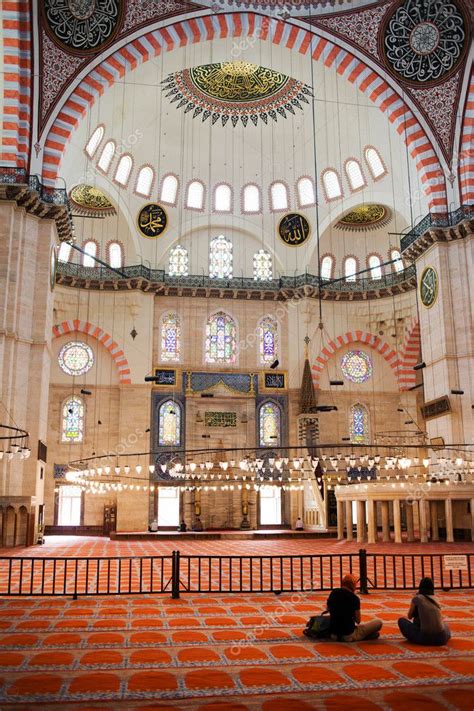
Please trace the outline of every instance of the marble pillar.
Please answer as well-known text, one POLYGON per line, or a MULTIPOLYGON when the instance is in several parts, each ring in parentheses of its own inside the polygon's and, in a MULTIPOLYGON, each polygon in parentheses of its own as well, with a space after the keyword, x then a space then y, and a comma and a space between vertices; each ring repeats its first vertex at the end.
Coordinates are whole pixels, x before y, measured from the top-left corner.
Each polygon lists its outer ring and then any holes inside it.
POLYGON ((390 541, 390 528, 389 505, 389 501, 382 501, 381 504, 382 531, 382 541, 386 542, 390 541))
POLYGON ((428 542, 427 519, 426 502, 424 499, 420 499, 419 504, 419 528, 420 542, 424 543, 428 542))
POLYGON ((417 505, 417 501, 412 501, 411 504, 406 503, 406 512, 407 534, 407 538, 408 542, 412 542, 415 540, 414 529, 414 517, 415 509, 417 505))
POLYGON ((365 541, 365 514, 366 510, 365 505, 366 501, 358 500, 357 503, 357 542, 361 543, 365 541))
POLYGON ((395 498, 393 501, 393 511, 394 533, 394 539, 395 543, 402 543, 401 530, 401 521, 400 500, 395 498))
POLYGON ((352 501, 349 500, 345 502, 346 510, 346 537, 348 541, 353 541, 353 518, 352 505, 352 501))
POLYGON ((368 532, 368 543, 375 543, 377 538, 376 529, 376 502, 372 499, 368 499, 367 504, 367 510, 368 532))
POLYGON ((439 536, 438 513, 438 500, 430 500, 430 508, 431 530, 431 541, 439 541, 439 536))
POLYGON ((337 500, 337 536, 338 540, 342 540, 344 537, 344 502, 341 500, 337 500))
POLYGON ((453 522, 452 503, 451 499, 446 499, 445 502, 446 531, 446 542, 454 542, 453 526, 453 522))

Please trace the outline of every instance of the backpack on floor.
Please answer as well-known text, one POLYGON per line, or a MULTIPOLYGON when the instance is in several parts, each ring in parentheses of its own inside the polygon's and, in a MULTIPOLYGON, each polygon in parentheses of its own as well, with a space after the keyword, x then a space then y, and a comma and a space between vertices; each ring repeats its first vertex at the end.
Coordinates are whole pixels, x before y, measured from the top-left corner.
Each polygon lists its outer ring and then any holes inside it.
POLYGON ((303 632, 304 635, 312 639, 322 639, 330 637, 330 619, 328 611, 325 611, 318 615, 310 617, 303 632))

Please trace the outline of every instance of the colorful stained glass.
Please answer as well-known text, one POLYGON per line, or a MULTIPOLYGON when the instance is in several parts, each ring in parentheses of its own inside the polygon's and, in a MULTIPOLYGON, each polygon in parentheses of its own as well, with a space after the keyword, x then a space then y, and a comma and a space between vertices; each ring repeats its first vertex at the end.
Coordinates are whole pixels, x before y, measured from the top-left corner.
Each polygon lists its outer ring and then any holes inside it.
POLYGON ((86 373, 94 366, 94 355, 92 349, 85 342, 70 341, 62 347, 58 355, 58 363, 63 372, 72 376, 78 376, 86 373))
POLYGON ((181 413, 179 405, 171 400, 168 400, 161 405, 159 409, 159 446, 171 446, 180 444, 180 431, 181 413))
POLYGON ((280 411, 277 405, 267 401, 260 409, 259 416, 259 434, 260 446, 280 446, 280 411))
POLYGON ((223 312, 219 312, 210 317, 206 326, 206 352, 205 354, 207 363, 235 363, 237 354, 236 333, 236 325, 232 318, 223 312))
POLYGON ((169 260, 169 276, 188 276, 189 262, 188 251, 180 245, 178 245, 171 249, 169 260))
POLYGON ((351 407, 350 416, 350 423, 349 430, 351 442, 357 444, 365 444, 369 443, 369 417, 367 409, 364 405, 357 403, 351 407))
POLYGON ((277 353, 277 348, 278 330, 276 320, 269 316, 262 319, 259 325, 260 360, 263 365, 269 365, 274 361, 277 353))
POLYGON ((84 403, 82 399, 76 396, 72 396, 65 401, 63 405, 62 412, 61 442, 82 442, 84 434, 84 403))
POLYGON ((260 281, 268 281, 272 279, 272 258, 270 254, 261 248, 257 253, 254 254, 253 261, 253 265, 254 279, 260 281))
POLYGON ((360 350, 348 351, 342 358, 341 363, 341 369, 343 374, 346 379, 354 383, 365 383, 372 375, 373 369, 372 362, 368 354, 360 350))
POLYGON ((230 279, 232 278, 233 268, 232 243, 222 235, 220 235, 212 240, 210 244, 209 276, 212 278, 230 279))
POLYGON ((161 324, 161 359, 164 361, 179 361, 180 351, 180 324, 178 314, 170 313, 163 316, 161 324))

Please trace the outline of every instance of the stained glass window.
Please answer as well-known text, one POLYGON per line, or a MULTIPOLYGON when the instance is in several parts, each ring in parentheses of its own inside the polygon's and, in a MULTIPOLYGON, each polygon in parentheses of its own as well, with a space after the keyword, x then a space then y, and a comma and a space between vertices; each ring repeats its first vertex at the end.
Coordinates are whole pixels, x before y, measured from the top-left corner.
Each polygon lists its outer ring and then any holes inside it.
POLYGON ((151 190, 154 178, 154 173, 153 169, 149 166, 145 166, 140 169, 137 180, 136 187, 136 192, 145 197, 150 197, 151 190))
POLYGON ((272 184, 270 192, 271 192, 271 208, 273 211, 282 210, 287 210, 289 207, 288 190, 285 184, 281 182, 276 182, 272 184))
POLYGON ((341 182, 337 173, 335 170, 328 169, 324 171, 322 175, 322 179, 326 195, 328 201, 341 197, 343 193, 342 192, 341 182))
POLYGON ((261 248, 257 253, 254 254, 253 261, 254 280, 267 281, 272 279, 272 258, 270 254, 261 248))
POLYGON ((170 250, 169 265, 169 272, 170 276, 188 276, 189 262, 188 251, 179 244, 170 250))
POLYGON ((123 155, 119 162, 116 170, 114 180, 122 186, 126 186, 132 169, 133 163, 131 156, 127 155, 123 155))
POLYGON ((259 416, 259 434, 260 446, 280 446, 280 411, 277 405, 267 401, 260 409, 259 416))
POLYGON ((115 145, 114 141, 108 141, 105 145, 100 156, 98 163, 98 167, 107 174, 115 152, 115 145))
POLYGON ((72 396, 64 402, 62 409, 62 414, 61 437, 62 442, 82 442, 84 435, 84 402, 80 397, 72 396))
POLYGON ((232 318, 223 312, 218 312, 211 316, 206 325, 206 350, 205 357, 207 363, 235 363, 237 354, 236 331, 236 325, 232 318))
POLYGON ((171 446, 180 444, 180 431, 181 411, 179 405, 171 400, 168 400, 161 405, 159 409, 159 446, 171 446))
POLYGON ((365 151, 365 157, 373 178, 375 179, 382 176, 387 172, 380 156, 377 150, 372 147, 368 147, 365 151))
POLYGON ((233 267, 232 243, 222 235, 220 235, 213 239, 210 244, 210 252, 209 275, 212 278, 231 279, 233 267))
POLYGON ((174 313, 168 313, 163 316, 161 326, 161 357, 163 361, 179 361, 180 349, 180 324, 178 315, 174 313))
POLYGON ((321 266, 321 278, 327 280, 331 279, 332 275, 333 263, 333 258, 328 255, 322 259, 321 266))
POLYGON ((175 205, 177 196, 178 186, 178 179, 173 175, 166 175, 163 179, 161 190, 161 201, 168 204, 175 205))
POLYGON ((260 321, 259 328, 259 340, 260 360, 262 364, 266 365, 270 364, 275 360, 277 353, 277 346, 278 334, 277 321, 270 316, 266 316, 260 321))
POLYGON ((346 161, 345 166, 345 170, 348 181, 350 186, 352 190, 357 190, 365 185, 365 179, 358 161, 351 159, 346 161))
POLYGON ((303 177, 298 180, 297 186, 299 206, 304 207, 311 206, 315 204, 315 191, 313 181, 307 177, 303 177))
POLYGON ((63 372, 72 376, 77 376, 85 374, 91 369, 94 364, 94 355, 90 346, 83 342, 74 341, 70 341, 62 347, 58 355, 58 363, 63 372))
POLYGON ((353 350, 348 352, 342 357, 341 364, 341 369, 343 374, 346 379, 354 383, 364 383, 371 377, 373 370, 371 358, 369 356, 366 352, 359 350, 353 350))
POLYGON ((85 149, 89 157, 93 157, 99 145, 102 140, 104 134, 104 130, 103 126, 98 126, 95 130, 91 136, 87 144, 85 149))
POLYGON ((260 190, 258 186, 254 184, 247 184, 243 189, 243 213, 256 213, 260 212, 261 206, 260 194, 260 190))
POLYGON ((350 420, 349 427, 350 441, 355 444, 365 444, 369 443, 369 415, 367 409, 364 405, 357 403, 352 406, 350 412, 350 420))
POLYGON ((382 273, 381 262, 380 258, 376 255, 371 255, 368 260, 369 264, 371 278, 375 280, 382 278, 382 273))

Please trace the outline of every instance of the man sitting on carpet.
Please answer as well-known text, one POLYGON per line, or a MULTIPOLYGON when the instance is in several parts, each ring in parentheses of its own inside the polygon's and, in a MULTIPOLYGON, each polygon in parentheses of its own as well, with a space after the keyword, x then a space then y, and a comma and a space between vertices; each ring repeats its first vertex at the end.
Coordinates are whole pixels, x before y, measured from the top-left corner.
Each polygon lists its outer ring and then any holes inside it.
POLYGON ((366 639, 377 639, 383 623, 377 618, 365 623, 361 623, 360 598, 355 594, 357 579, 354 575, 348 574, 343 577, 340 588, 336 588, 331 592, 327 601, 327 608, 330 613, 330 626, 331 638, 346 642, 354 642, 366 639))
POLYGON ((420 582, 418 593, 413 598, 408 613, 408 619, 402 617, 398 621, 398 625, 403 636, 409 641, 416 644, 441 646, 446 644, 452 635, 447 624, 442 618, 440 606, 434 597, 434 584, 432 578, 424 577, 420 582))

